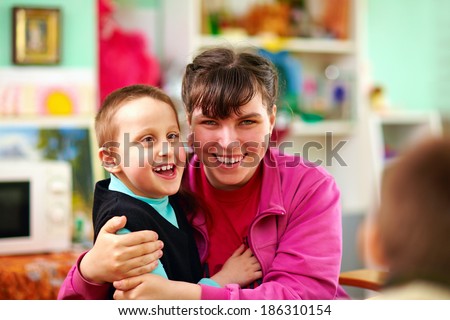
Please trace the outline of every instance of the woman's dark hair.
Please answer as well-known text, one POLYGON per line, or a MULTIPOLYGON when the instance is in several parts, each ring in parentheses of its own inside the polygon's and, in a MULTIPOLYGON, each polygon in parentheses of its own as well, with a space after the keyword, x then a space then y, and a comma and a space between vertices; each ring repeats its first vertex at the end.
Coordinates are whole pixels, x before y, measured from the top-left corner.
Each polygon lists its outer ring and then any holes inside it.
POLYGON ((262 101, 270 115, 278 96, 278 76, 276 68, 269 60, 257 54, 245 52, 239 52, 226 48, 213 48, 200 53, 186 68, 182 85, 182 98, 189 119, 196 108, 201 108, 203 114, 214 118, 223 119, 228 117, 232 114, 239 114, 240 106, 247 104, 257 93, 261 94, 262 101))

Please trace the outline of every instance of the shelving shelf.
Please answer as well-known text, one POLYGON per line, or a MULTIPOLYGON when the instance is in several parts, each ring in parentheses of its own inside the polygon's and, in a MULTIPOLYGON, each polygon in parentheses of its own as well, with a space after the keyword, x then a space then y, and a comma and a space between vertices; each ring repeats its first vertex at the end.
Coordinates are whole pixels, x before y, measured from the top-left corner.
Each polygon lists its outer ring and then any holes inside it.
POLYGON ((344 136, 353 134, 355 125, 352 121, 342 120, 328 120, 317 122, 312 123, 299 120, 294 120, 291 125, 291 134, 295 136, 318 136, 325 135, 328 131, 336 135, 340 135, 344 136))
POLYGON ((199 37, 198 46, 201 47, 208 47, 227 44, 238 46, 264 48, 274 46, 293 53, 312 53, 335 54, 352 54, 355 50, 355 45, 353 41, 347 40, 324 39, 302 38, 280 38, 269 36, 256 36, 250 37, 246 36, 220 35, 215 36, 211 35, 203 35, 199 37))
POLYGON ((82 126, 89 127, 93 128, 94 122, 94 116, 92 115, 86 116, 79 115, 75 116, 22 116, 18 117, 12 116, 5 116, 0 118, 0 127, 2 123, 11 126, 17 125, 18 126, 25 126, 29 125, 45 127, 78 127, 82 126))
POLYGON ((434 111, 424 112, 402 111, 396 111, 383 114, 369 114, 369 121, 373 158, 373 165, 375 172, 375 184, 376 192, 379 193, 380 189, 382 175, 385 167, 395 160, 398 154, 410 147, 431 136, 438 136, 442 135, 442 124, 440 114, 434 111))

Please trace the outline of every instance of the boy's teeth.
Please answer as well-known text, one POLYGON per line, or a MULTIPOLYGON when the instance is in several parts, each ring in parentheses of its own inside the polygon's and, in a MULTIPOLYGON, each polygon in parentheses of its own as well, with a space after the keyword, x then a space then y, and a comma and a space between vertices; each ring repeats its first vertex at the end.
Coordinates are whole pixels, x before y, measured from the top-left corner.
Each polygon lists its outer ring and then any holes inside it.
POLYGON ((154 168, 154 171, 162 171, 171 170, 173 167, 173 165, 169 165, 165 166, 154 168))

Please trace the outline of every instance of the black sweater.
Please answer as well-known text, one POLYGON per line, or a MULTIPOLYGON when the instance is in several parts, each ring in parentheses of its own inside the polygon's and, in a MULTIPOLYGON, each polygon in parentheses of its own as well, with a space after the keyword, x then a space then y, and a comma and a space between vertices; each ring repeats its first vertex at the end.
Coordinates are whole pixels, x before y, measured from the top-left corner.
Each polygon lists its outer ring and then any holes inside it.
POLYGON ((164 244, 163 255, 160 259, 169 279, 174 280, 196 283, 201 279, 202 274, 202 270, 198 252, 192 232, 192 230, 180 205, 180 200, 179 195, 169 196, 169 202, 172 206, 175 212, 179 229, 173 225, 163 217, 150 205, 140 200, 120 192, 108 190, 110 179, 98 181, 95 187, 93 211, 94 237, 94 243, 102 226, 112 217, 124 215, 128 218, 125 228, 131 231, 150 230, 155 231, 164 244))

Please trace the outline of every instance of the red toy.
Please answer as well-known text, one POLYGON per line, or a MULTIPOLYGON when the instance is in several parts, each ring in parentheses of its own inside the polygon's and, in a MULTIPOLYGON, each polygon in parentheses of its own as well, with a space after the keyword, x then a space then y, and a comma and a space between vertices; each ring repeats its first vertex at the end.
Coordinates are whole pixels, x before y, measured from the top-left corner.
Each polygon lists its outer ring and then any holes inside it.
POLYGON ((136 32, 124 32, 114 20, 112 16, 115 8, 112 0, 98 0, 99 24, 99 59, 98 63, 99 71, 99 83, 100 97, 101 101, 111 92, 121 87, 137 83, 153 85, 159 87, 161 84, 161 74, 159 61, 147 51, 147 44, 144 36, 136 32))

